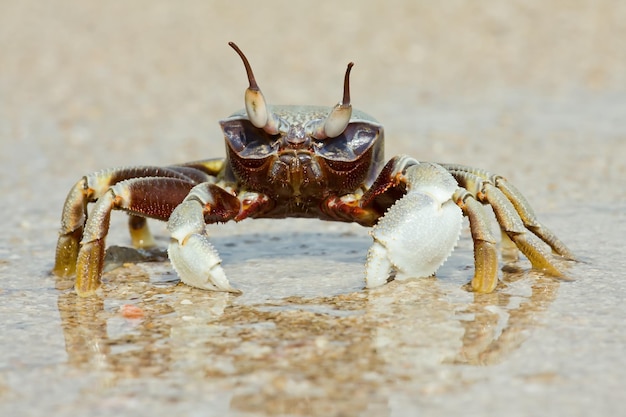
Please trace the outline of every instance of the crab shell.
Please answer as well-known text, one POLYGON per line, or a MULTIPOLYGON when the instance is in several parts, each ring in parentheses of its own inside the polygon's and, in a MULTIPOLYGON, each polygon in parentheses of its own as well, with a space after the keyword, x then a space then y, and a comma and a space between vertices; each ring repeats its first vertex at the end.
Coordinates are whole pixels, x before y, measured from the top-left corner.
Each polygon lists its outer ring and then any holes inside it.
POLYGON ((293 200, 301 200, 310 214, 315 210, 311 200, 321 200, 331 194, 344 194, 352 192, 360 187, 370 188, 384 164, 384 128, 374 118, 359 110, 353 109, 344 130, 333 137, 316 138, 312 133, 332 112, 333 108, 326 106, 308 106, 276 105, 267 107, 277 122, 276 134, 272 135, 253 125, 246 110, 241 110, 220 121, 226 142, 227 168, 224 179, 245 183, 248 189, 270 195, 277 201, 276 206, 294 207, 293 200))

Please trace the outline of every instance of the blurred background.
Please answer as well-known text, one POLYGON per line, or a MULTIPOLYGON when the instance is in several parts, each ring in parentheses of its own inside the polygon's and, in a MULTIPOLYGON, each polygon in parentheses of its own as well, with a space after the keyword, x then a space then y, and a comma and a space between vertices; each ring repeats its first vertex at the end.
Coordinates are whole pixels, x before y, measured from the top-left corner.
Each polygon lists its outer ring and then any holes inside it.
MULTIPOLYGON (((611 180, 625 171, 615 172, 615 152, 605 153, 605 145, 623 155, 626 82, 626 3, 608 0, 586 1, 400 1, 235 1, 116 1, 107 2, 41 1, 0 2, 0 138, 4 181, 38 171, 67 180, 102 167, 131 164, 164 164, 223 155, 223 144, 217 121, 242 107, 246 79, 242 64, 226 42, 235 41, 249 57, 262 90, 272 104, 334 104, 340 99, 342 78, 346 63, 353 60, 352 93, 354 106, 371 114, 386 126, 388 156, 406 152, 422 160, 469 163, 503 173, 520 182, 527 170, 541 169, 547 184, 535 184, 529 192, 542 202, 565 176, 571 184, 584 183, 580 167, 589 168, 611 180), (12 166, 15 156, 28 149, 27 163, 12 166), (571 154, 570 148, 584 143, 585 155, 571 154)), ((585 198, 579 186, 568 186, 573 198, 585 198)))

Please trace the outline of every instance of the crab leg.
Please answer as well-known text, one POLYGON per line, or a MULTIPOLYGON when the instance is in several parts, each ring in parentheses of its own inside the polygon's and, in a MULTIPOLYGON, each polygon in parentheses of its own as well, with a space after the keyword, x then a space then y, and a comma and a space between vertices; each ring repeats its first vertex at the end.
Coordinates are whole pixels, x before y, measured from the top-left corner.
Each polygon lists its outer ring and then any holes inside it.
POLYGON ((67 196, 62 213, 61 224, 56 250, 55 264, 52 272, 58 276, 66 277, 74 275, 76 270, 76 261, 79 250, 79 244, 83 234, 84 224, 87 212, 87 203, 91 199, 89 190, 93 189, 87 185, 88 179, 85 177, 76 183, 67 196))
MULTIPOLYGON (((184 165, 164 168, 151 166, 127 167, 99 171, 83 177, 74 186, 69 192, 64 205, 56 253, 55 265, 52 272, 56 275, 65 277, 74 275, 76 271, 76 262, 87 216, 87 205, 98 200, 111 186, 122 181, 134 178, 177 178, 193 184, 206 181, 214 171, 214 165, 224 163, 220 160, 207 160, 184 165)), ((131 215, 129 222, 132 242, 135 247, 149 247, 154 243, 146 222, 137 216, 131 215)))
POLYGON ((517 247, 531 262, 534 268, 555 276, 562 276, 561 272, 553 265, 548 254, 542 247, 541 241, 545 242, 558 254, 568 259, 575 259, 567 247, 550 231, 538 222, 531 208, 521 194, 501 177, 494 176, 483 170, 455 165, 443 165, 456 178, 460 185, 482 202, 491 205, 501 228, 517 247))
POLYGON ((572 260, 576 260, 575 256, 557 237, 553 232, 548 229, 538 221, 534 212, 530 205, 522 194, 511 184, 502 177, 495 177, 495 185, 511 202, 520 216, 525 226, 551 247, 553 251, 567 259, 572 260))
POLYGON ((194 287, 211 290, 237 293, 241 292, 231 286, 221 266, 221 260, 217 251, 210 242, 206 227, 206 223, 224 222, 230 220, 240 220, 264 209, 269 202, 267 198, 255 193, 246 193, 239 198, 214 184, 204 183, 194 187, 186 198, 173 212, 168 222, 168 229, 171 234, 171 241, 168 250, 168 254, 172 264, 183 282, 194 287))
POLYGON ((149 229, 147 220, 145 217, 129 214, 128 224, 131 240, 133 247, 143 249, 152 248, 157 245, 149 229))
POLYGON ((408 167, 419 164, 417 160, 405 155, 398 155, 390 160, 383 168, 378 176, 372 180, 372 185, 360 196, 356 194, 348 194, 340 197, 332 196, 325 200, 321 206, 322 211, 327 215, 330 220, 339 221, 356 222, 367 227, 374 226, 389 208, 406 194, 406 180, 404 174, 408 167))
POLYGON ((566 259, 575 260, 575 256, 555 234, 537 220, 536 216, 532 208, 523 195, 511 184, 506 179, 501 176, 491 174, 486 170, 453 164, 440 164, 444 167, 456 178, 463 187, 467 189, 481 200, 480 195, 486 193, 483 189, 483 184, 490 184, 499 190, 514 207, 514 212, 517 213, 525 228, 532 232, 543 241, 550 246, 553 251, 566 259))
POLYGON ((501 191, 493 185, 487 182, 483 186, 484 198, 492 207, 496 216, 497 220, 501 227, 520 250, 531 262, 534 268, 555 276, 562 276, 561 272, 550 262, 548 253, 542 248, 540 238, 529 232, 513 205, 501 191))
POLYGON ((489 293, 493 291, 497 285, 498 281, 498 256, 497 252, 496 241, 490 230, 489 220, 483 207, 467 190, 460 188, 455 193, 453 198, 461 208, 464 214, 469 220, 471 233, 474 244, 474 257, 475 267, 474 276, 471 282, 472 289, 477 292, 484 293, 489 293))
MULTIPOLYGON (((367 191, 360 200, 363 207, 371 207, 376 205, 376 200, 380 198, 383 194, 394 191, 400 185, 405 186, 405 180, 404 174, 409 167, 420 163, 413 158, 406 155, 397 155, 388 161, 367 191)), ((401 189, 401 195, 405 192, 404 188, 401 189)), ((391 196, 392 201, 396 200, 395 196, 391 196)))
POLYGON ((115 209, 119 209, 144 216, 163 220, 167 220, 174 209, 184 198, 194 184, 177 178, 135 178, 120 182, 108 188, 106 192, 99 197, 87 220, 76 262, 76 292, 82 296, 92 295, 99 286, 104 263, 105 247, 105 240, 109 227, 111 211, 115 209))

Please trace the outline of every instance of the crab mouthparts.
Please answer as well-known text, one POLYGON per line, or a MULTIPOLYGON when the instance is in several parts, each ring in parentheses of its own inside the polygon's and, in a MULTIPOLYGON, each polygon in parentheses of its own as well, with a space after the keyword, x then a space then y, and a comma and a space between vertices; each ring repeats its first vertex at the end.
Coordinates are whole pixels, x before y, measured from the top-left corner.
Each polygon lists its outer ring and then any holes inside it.
POLYGON ((284 190, 291 196, 296 197, 316 193, 323 180, 321 169, 311 152, 307 150, 285 150, 280 152, 271 170, 271 174, 275 181, 280 183, 283 187, 287 186, 288 190, 284 190), (313 185, 313 187, 316 191, 306 189, 309 185, 313 185))

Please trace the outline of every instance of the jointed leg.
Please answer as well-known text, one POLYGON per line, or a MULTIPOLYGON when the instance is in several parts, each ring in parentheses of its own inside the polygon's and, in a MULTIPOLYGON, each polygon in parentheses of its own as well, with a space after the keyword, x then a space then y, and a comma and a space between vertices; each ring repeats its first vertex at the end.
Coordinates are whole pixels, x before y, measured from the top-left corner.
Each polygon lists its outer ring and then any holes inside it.
POLYGON ((506 196, 507 199, 512 205, 519 216, 525 228, 531 231, 538 237, 552 248, 554 252, 563 257, 570 260, 575 260, 576 258, 573 254, 559 238, 546 227, 538 221, 532 208, 523 195, 511 184, 503 177, 491 174, 485 170, 458 165, 450 164, 441 164, 456 178, 460 185, 469 191, 481 201, 485 202, 481 196, 484 192, 483 188, 484 184, 491 184, 506 196))
POLYGON ((87 185, 87 176, 76 183, 67 196, 62 213, 61 224, 56 250, 55 264, 52 272, 57 276, 66 277, 74 275, 76 270, 76 260, 78 255, 80 242, 82 238, 85 220, 87 213, 87 203, 92 199, 91 194, 93 189, 87 185))
POLYGON ((483 188, 486 201, 491 205, 498 221, 501 227, 520 250, 531 262, 534 268, 555 276, 562 276, 561 272, 550 262, 549 255, 543 248, 540 240, 536 235, 529 233, 513 205, 500 190, 490 183, 485 183, 483 188))
POLYGON ((520 193, 502 177, 494 176, 483 170, 456 165, 442 165, 456 178, 460 186, 464 188, 480 202, 491 205, 501 228, 517 247, 531 262, 534 268, 556 276, 562 275, 551 261, 548 253, 543 249, 541 241, 545 242, 558 254, 568 259, 575 259, 567 247, 548 229, 538 222, 531 207, 520 193))
POLYGON ((120 182, 110 188, 99 198, 91 211, 86 223, 76 263, 76 290, 79 295, 86 296, 90 295, 99 287, 104 263, 105 245, 105 240, 109 227, 111 211, 119 209, 144 216, 163 220, 167 220, 174 209, 184 198, 194 185, 183 180, 172 178, 137 178, 120 182))
POLYGON ((398 155, 387 162, 376 179, 372 180, 372 184, 362 195, 350 194, 342 196, 331 196, 322 204, 322 209, 329 219, 336 221, 356 222, 367 227, 375 225, 388 209, 404 196, 406 192, 406 179, 404 174, 409 167, 419 164, 417 160, 404 155, 398 155))
MULTIPOLYGON (((76 262, 87 216, 87 205, 98 200, 111 186, 125 180, 136 178, 169 178, 176 179, 193 184, 206 181, 210 176, 212 165, 220 161, 201 161, 188 166, 176 166, 167 168, 146 166, 142 167, 130 167, 104 170, 86 176, 79 180, 69 192, 64 205, 53 273, 58 276, 72 276, 76 270, 76 262)), ((142 248, 152 243, 148 228, 135 218, 131 217, 130 223, 132 243, 142 248)))
POLYGON ((506 195, 517 211, 526 228, 530 230, 542 240, 548 244, 554 252, 570 260, 575 260, 576 258, 573 254, 556 236, 556 235, 544 226, 538 221, 532 208, 523 195, 511 184, 502 177, 495 177, 495 186, 506 195))
POLYGON ((481 203, 476 200, 473 195, 463 189, 458 189, 453 198, 461 208, 464 214, 469 220, 471 233, 474 244, 474 251, 475 269, 474 276, 471 282, 472 289, 477 292, 484 293, 489 293, 493 291, 497 285, 498 281, 498 256, 497 252, 496 241, 490 230, 489 220, 481 203))
POLYGON ((206 228, 206 223, 224 222, 231 220, 240 220, 246 217, 254 215, 267 209, 271 203, 267 197, 253 193, 236 196, 214 184, 204 183, 194 187, 186 198, 173 212, 168 222, 168 230, 172 233, 168 253, 171 262, 183 282, 194 287, 205 289, 238 293, 239 291, 231 286, 221 266, 221 258, 209 240, 206 228))
POLYGON ((147 221, 145 217, 138 216, 130 214, 129 217, 128 222, 131 240, 133 247, 143 249, 151 248, 157 245, 149 229, 147 221))

